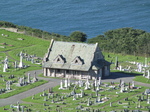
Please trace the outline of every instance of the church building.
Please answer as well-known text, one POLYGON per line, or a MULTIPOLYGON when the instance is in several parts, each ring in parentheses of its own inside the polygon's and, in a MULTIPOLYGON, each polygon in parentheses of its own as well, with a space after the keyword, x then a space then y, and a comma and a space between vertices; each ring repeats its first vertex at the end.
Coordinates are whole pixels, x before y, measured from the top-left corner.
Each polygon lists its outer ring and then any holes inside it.
POLYGON ((44 76, 54 77, 69 78, 81 79, 85 79, 90 78, 88 79, 93 79, 110 75, 110 63, 105 60, 104 57, 101 52, 97 43, 95 44, 80 43, 72 42, 67 42, 57 41, 51 40, 50 46, 43 60, 43 70, 44 76))

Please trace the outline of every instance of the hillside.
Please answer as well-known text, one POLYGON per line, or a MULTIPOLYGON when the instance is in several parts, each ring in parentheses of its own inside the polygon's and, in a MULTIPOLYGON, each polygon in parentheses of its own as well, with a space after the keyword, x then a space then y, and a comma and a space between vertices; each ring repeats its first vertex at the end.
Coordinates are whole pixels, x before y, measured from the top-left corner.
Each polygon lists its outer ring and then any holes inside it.
POLYGON ((10 51, 8 52, 14 54, 23 50, 28 53, 35 54, 41 57, 43 57, 43 56, 47 49, 49 45, 49 42, 51 41, 41 39, 39 38, 29 36, 25 36, 27 35, 17 33, 11 32, 4 30, 1 29, 0 32, 0 52, 5 51, 10 51))
POLYGON ((134 55, 137 56, 141 55, 144 56, 150 56, 150 33, 139 29, 127 28, 119 28, 121 29, 116 29, 105 32, 104 35, 99 35, 96 37, 89 39, 88 38, 88 43, 93 43, 98 42, 100 46, 100 47, 103 51, 115 53, 128 54, 134 55))

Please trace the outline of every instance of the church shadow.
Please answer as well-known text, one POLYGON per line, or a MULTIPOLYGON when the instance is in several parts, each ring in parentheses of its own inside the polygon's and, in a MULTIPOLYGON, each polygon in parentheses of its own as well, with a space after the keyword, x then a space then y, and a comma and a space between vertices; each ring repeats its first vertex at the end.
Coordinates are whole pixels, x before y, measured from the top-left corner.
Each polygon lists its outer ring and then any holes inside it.
POLYGON ((129 77, 133 77, 141 75, 144 75, 141 73, 142 74, 138 73, 133 73, 119 72, 111 72, 110 76, 106 76, 101 79, 113 79, 122 78, 129 77))

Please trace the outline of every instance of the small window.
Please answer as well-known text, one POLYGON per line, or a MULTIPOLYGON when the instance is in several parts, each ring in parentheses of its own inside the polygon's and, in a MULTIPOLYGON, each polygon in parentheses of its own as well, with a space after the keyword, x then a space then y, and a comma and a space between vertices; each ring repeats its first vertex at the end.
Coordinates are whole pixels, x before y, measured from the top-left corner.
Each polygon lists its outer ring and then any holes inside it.
POLYGON ((81 56, 77 56, 73 59, 72 64, 82 65, 84 62, 83 63, 84 60, 79 57, 81 56))
POLYGON ((75 63, 78 63, 78 60, 75 60, 75 63))
POLYGON ((57 62, 60 62, 60 59, 58 57, 57 62))
POLYGON ((57 73, 60 73, 60 69, 57 69, 57 73))
POLYGON ((69 70, 66 70, 66 73, 69 73, 69 70))
POLYGON ((74 71, 74 74, 77 75, 79 73, 76 71, 74 71))

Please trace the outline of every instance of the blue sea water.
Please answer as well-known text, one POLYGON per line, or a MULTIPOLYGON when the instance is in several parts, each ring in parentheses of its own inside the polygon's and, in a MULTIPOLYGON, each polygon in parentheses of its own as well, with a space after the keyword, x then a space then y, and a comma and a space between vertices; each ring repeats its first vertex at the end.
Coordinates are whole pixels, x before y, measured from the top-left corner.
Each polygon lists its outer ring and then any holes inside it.
POLYGON ((40 29, 45 31, 52 32, 64 35, 70 35, 71 32, 76 31, 81 31, 87 34, 89 39, 90 38, 91 38, 104 33, 105 32, 109 30, 125 27, 132 27, 136 29, 141 29, 150 32, 150 1, 148 0, 129 0, 131 1, 125 0, 61 0, 63 1, 57 0, 5 0, 1 0, 0 3, 0 20, 7 21, 20 25, 28 26, 34 28, 40 29))

